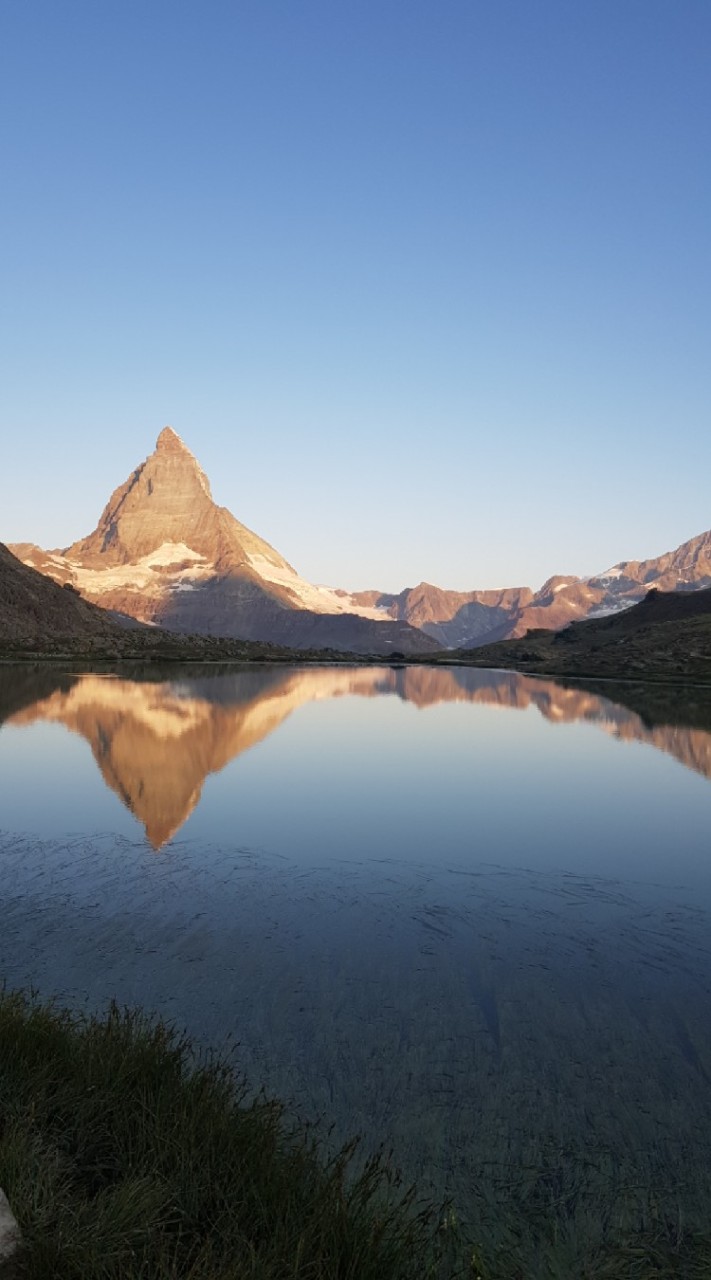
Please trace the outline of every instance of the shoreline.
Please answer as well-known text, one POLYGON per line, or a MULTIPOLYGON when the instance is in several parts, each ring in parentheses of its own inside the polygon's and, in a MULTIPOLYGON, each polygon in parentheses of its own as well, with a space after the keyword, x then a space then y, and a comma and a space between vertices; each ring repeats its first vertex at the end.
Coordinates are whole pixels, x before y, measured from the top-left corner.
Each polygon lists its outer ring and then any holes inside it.
POLYGON ((89 670, 138 666, 149 668, 154 666, 253 667, 259 666, 378 667, 402 668, 417 666, 506 671, 535 678, 562 681, 593 681, 602 683, 660 685, 683 689, 694 688, 711 690, 711 679, 692 673, 676 676, 657 669, 632 673, 611 672, 594 669, 565 670, 531 665, 527 663, 480 661, 459 655, 455 651, 450 655, 401 655, 345 653, 341 655, 306 651, 289 653, 215 657, 192 654, 147 654, 101 655, 33 651, 29 653, 0 652, 0 667, 61 666, 89 670))

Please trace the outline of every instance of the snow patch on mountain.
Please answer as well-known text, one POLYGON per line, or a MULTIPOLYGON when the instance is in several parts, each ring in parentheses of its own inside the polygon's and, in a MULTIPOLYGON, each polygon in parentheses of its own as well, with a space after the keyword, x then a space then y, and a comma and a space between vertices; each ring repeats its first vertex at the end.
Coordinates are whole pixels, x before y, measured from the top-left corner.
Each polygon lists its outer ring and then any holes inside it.
MULTIPOLYGON (((175 565, 177 582, 171 585, 173 589, 191 589, 197 581, 210 577, 212 572, 204 557, 183 543, 165 542, 133 564, 114 566, 101 569, 91 569, 83 567, 68 557, 53 554, 49 558, 53 564, 69 573, 73 584, 80 591, 94 596, 120 588, 144 590, 157 582, 157 574, 163 582, 165 577, 161 571, 175 565)), ((25 562, 32 567, 32 560, 28 558, 25 562)))
POLYGON ((184 543, 165 542, 154 551, 145 556, 140 563, 147 563, 151 565, 169 565, 181 563, 186 560, 205 561, 205 557, 193 550, 184 543))
POLYGON ((355 601, 346 593, 324 586, 312 584, 303 579, 294 571, 288 571, 275 565, 264 557, 256 554, 248 556, 248 563, 260 577, 284 588, 296 599, 303 608, 322 614, 353 614, 376 621, 390 621, 389 616, 384 608, 363 606, 355 601))
POLYGON ((621 568, 617 567, 613 567, 598 575, 593 578, 588 580, 600 584, 606 584, 623 576, 623 572, 621 568))
POLYGON ((590 619, 597 619, 613 615, 624 611, 639 603, 639 598, 620 597, 613 603, 595 605, 588 613, 586 617, 590 619))

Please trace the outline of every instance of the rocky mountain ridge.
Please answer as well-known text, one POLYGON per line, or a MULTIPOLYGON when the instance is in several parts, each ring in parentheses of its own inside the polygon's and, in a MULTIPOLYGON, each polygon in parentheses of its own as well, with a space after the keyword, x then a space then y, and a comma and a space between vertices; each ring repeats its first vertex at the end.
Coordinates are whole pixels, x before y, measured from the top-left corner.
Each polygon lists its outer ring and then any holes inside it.
POLYGON ((306 582, 279 552, 212 500, 209 481, 189 449, 169 426, 159 434, 155 450, 112 494, 93 533, 64 549, 47 552, 32 544, 17 544, 10 548, 23 561, 62 584, 73 586, 85 599, 138 620, 176 632, 235 637, 302 648, 328 647, 356 652, 418 654, 439 648, 471 648, 521 636, 534 629, 560 630, 572 622, 609 615, 633 606, 651 588, 667 591, 694 591, 711 585, 711 530, 661 556, 643 561, 623 561, 593 577, 551 576, 537 592, 526 586, 497 590, 448 591, 424 582, 393 595, 375 590, 351 593, 306 582))
POLYGON ((66 548, 47 552, 31 544, 16 544, 11 548, 20 559, 56 581, 73 587, 88 601, 170 631, 275 643, 297 648, 329 648, 358 652, 425 652, 439 646, 406 622, 390 618, 385 611, 364 606, 344 593, 308 584, 273 547, 212 501, 209 483, 197 460, 169 426, 159 434, 155 450, 110 497, 93 532, 66 548))
MULTIPOLYGON (((82 598, 69 581, 61 585, 29 564, 24 564, 4 545, 0 543, 0 660, 42 660, 55 658, 105 661, 170 662, 180 661, 199 662, 229 661, 286 662, 302 658, 306 662, 335 656, 320 648, 307 653, 261 641, 257 642, 198 634, 182 634, 143 624, 126 615, 111 612, 82 598)), ((14 678, 17 683, 21 678, 16 671, 14 678)))
POLYGON ((559 631, 536 629, 528 631, 524 637, 458 651, 446 655, 446 661, 460 661, 477 666, 510 668, 544 674, 620 679, 682 680, 711 682, 711 587, 690 591, 662 592, 652 587, 637 604, 624 610, 578 621, 559 631))
POLYGON ((385 610, 389 616, 420 628, 447 648, 472 648, 522 636, 532 629, 561 630, 572 622, 603 617, 629 608, 640 601, 651 588, 661 591, 695 591, 711 586, 711 530, 658 557, 641 561, 622 561, 600 574, 587 578, 558 575, 550 577, 536 593, 527 587, 467 592, 445 591, 426 582, 395 595, 371 591, 356 593, 354 599, 385 610))

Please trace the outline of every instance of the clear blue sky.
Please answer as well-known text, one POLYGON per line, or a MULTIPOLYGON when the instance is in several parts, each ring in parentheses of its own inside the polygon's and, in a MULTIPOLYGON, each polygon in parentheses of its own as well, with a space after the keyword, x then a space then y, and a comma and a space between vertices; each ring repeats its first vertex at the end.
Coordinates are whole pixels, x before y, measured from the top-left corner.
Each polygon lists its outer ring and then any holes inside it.
POLYGON ((711 526, 711 4, 706 0, 27 0, 9 0, 0 11, 1 218, 0 539, 60 547, 91 530, 110 492, 151 451, 160 428, 170 422, 201 461, 218 500, 278 548, 306 577, 344 587, 398 589, 424 579, 453 589, 540 582, 552 572, 591 573, 621 559, 657 554, 711 526))

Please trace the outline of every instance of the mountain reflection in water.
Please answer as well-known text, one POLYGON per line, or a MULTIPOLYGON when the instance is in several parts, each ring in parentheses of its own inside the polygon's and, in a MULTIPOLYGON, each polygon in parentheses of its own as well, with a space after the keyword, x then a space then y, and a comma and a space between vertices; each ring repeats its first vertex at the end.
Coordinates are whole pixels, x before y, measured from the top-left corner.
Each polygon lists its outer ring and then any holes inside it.
POLYGON ((590 689, 504 671, 417 667, 249 668, 222 674, 196 674, 195 667, 172 674, 170 680, 130 679, 117 675, 63 675, 46 670, 0 671, 0 718, 15 726, 28 726, 41 721, 58 723, 87 740, 105 782, 143 825, 152 848, 159 849, 175 835, 198 804, 205 779, 273 733, 293 711, 313 701, 346 696, 369 697, 392 695, 423 709, 442 703, 461 702, 512 709, 535 708, 552 724, 586 721, 619 739, 645 743, 671 755, 687 767, 711 778, 711 725, 702 696, 688 702, 687 716, 680 693, 673 698, 673 715, 664 699, 655 713, 654 692, 621 685, 610 698, 590 689))
POLYGON ((240 1074, 287 1103, 290 1115, 321 1123, 331 1150, 360 1133, 364 1159, 382 1145, 427 1197, 447 1198, 483 1259, 513 1258, 506 1274, 538 1279, 646 1275, 644 1240, 678 1241, 683 1230, 707 1235, 711 1177, 711 862, 708 856, 711 791, 711 689, 659 685, 567 682, 462 667, 266 666, 165 668, 79 675, 37 666, 0 667, 0 844, 3 872, 0 972, 4 980, 80 1009, 104 1008, 109 999, 159 1012, 206 1047, 228 1045, 240 1074), (156 848, 168 839, 194 813, 165 856, 149 856, 138 818, 156 848), (627 1270, 609 1263, 604 1251, 617 1240, 631 1261, 627 1270))

